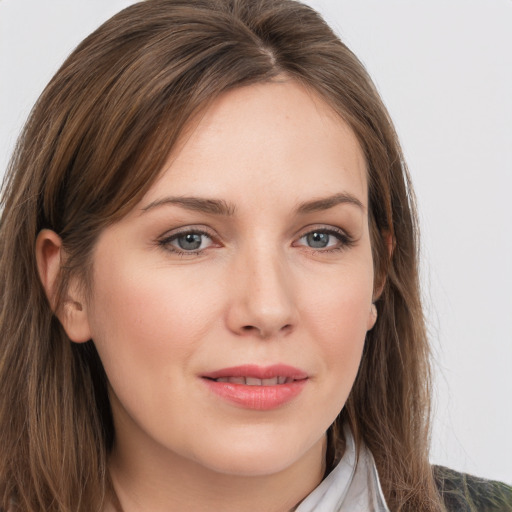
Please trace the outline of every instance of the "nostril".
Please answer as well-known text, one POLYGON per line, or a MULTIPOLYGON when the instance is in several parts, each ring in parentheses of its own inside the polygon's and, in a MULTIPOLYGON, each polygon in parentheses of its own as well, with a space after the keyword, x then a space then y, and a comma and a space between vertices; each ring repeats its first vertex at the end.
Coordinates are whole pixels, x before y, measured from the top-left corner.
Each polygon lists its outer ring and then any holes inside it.
MULTIPOLYGON (((242 331, 246 333, 250 333, 256 331, 262 335, 264 337, 270 336, 270 332, 266 332, 262 329, 259 329, 258 327, 250 325, 246 325, 242 327, 242 331)), ((277 331, 287 333, 294 329, 293 328, 292 324, 287 324, 283 326, 277 331)))

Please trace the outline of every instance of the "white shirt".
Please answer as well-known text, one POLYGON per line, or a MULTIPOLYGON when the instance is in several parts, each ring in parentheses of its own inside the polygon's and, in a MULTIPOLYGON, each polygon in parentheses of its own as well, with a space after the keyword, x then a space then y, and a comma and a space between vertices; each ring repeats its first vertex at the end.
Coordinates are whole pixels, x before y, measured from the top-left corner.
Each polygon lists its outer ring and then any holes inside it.
POLYGON ((315 490, 307 496, 297 508, 295 512, 389 512, 382 491, 375 463, 372 455, 366 446, 362 445, 357 460, 355 442, 349 427, 345 424, 344 431, 346 443, 345 452, 339 463, 319 485, 315 490))

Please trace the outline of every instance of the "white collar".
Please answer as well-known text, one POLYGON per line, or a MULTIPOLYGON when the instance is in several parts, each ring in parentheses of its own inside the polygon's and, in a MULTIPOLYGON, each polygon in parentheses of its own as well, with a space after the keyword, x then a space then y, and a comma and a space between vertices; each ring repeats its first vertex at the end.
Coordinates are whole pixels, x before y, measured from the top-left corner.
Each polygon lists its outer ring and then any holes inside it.
POLYGON ((344 425, 344 434, 346 442, 345 452, 339 463, 319 485, 301 503, 295 510, 301 512, 389 512, 381 488, 378 475, 373 456, 366 446, 362 445, 359 451, 359 457, 357 458, 354 438, 348 425, 344 425))

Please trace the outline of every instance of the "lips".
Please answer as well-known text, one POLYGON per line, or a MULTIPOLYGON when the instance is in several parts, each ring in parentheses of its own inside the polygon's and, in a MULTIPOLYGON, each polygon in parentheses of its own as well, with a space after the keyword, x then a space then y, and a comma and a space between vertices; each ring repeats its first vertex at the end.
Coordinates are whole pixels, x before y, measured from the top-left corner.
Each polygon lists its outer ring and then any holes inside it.
MULTIPOLYGON (((301 380, 307 378, 309 374, 299 369, 288 365, 280 364, 270 365, 272 366, 243 365, 221 369, 204 374, 203 377, 214 380, 226 378, 230 379, 237 378, 267 380, 281 377, 290 380, 301 380)), ((251 381, 245 383, 251 385, 251 381)))
POLYGON ((240 384, 252 386, 268 386, 279 385, 288 383, 293 382, 294 379, 284 376, 280 376, 272 378, 264 379, 255 378, 253 377, 243 376, 241 377, 221 377, 213 380, 217 382, 229 382, 235 384, 240 384))
POLYGON ((245 408, 259 410, 268 410, 277 408, 291 401, 300 394, 309 379, 307 373, 292 366, 279 364, 265 367, 253 365, 246 365, 221 369, 202 375, 203 381, 210 390, 218 396, 230 403, 245 408))

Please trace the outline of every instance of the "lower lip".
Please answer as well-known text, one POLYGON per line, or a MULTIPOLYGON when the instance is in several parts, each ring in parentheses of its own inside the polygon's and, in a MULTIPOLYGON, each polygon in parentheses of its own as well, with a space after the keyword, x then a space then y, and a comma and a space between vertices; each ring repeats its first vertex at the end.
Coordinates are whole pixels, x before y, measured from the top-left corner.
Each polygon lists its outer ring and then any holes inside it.
POLYGON ((268 410, 275 409, 289 402, 299 395, 303 389, 308 379, 296 380, 290 383, 284 384, 266 386, 237 384, 226 382, 219 382, 209 379, 203 378, 203 380, 210 390, 227 401, 244 408, 256 410, 268 410))

